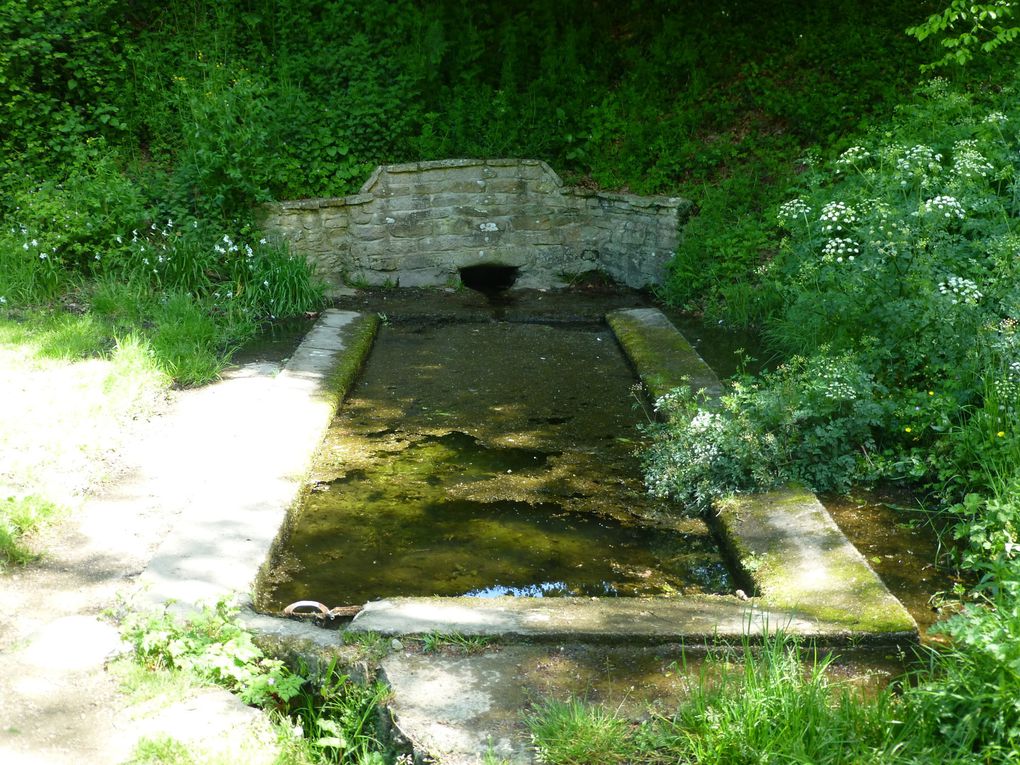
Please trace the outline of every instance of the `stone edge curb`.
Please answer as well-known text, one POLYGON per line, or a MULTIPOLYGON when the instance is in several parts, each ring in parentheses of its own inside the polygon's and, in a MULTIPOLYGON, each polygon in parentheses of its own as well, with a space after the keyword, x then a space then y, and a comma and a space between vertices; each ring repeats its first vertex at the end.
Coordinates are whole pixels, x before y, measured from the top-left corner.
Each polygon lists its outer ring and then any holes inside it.
POLYGON ((240 595, 242 609, 251 609, 251 589, 282 534, 291 508, 299 497, 312 458, 328 426, 371 348, 380 320, 376 315, 331 309, 324 312, 276 378, 271 382, 274 398, 298 403, 302 410, 289 427, 302 429, 297 440, 307 453, 294 454, 292 449, 281 460, 280 474, 271 477, 282 490, 261 502, 255 513, 248 505, 216 510, 229 513, 237 520, 237 529, 216 543, 216 556, 205 550, 198 559, 190 538, 203 532, 202 523, 206 518, 183 519, 164 540, 141 574, 142 589, 139 594, 144 602, 159 607, 170 604, 175 612, 192 613, 220 598, 240 595), (245 537, 241 555, 231 543, 245 537), (250 515, 246 529, 242 523, 250 515), (208 563, 215 556, 215 567, 208 563))

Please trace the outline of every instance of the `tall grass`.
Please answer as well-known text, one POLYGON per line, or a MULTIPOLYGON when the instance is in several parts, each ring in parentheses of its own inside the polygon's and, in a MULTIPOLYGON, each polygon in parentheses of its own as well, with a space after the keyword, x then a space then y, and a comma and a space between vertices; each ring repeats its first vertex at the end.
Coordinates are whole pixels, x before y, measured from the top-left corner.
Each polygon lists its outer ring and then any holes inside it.
MULTIPOLYGON (((933 654, 932 663, 901 687, 864 692, 850 680, 835 680, 830 658, 783 634, 768 638, 762 646, 745 645, 710 655, 674 713, 636 724, 607 708, 577 700, 541 702, 524 718, 541 761, 555 765, 622 763, 725 765, 799 764, 808 765, 921 765, 959 763, 1015 763, 1020 752, 1020 702, 1013 660, 1020 637, 1015 626, 998 633, 1004 642, 997 647, 991 640, 982 652, 969 649, 933 654)), ((1020 625, 1020 613, 1001 613, 1002 624, 1020 625)), ((987 624, 974 634, 991 634, 987 624)))

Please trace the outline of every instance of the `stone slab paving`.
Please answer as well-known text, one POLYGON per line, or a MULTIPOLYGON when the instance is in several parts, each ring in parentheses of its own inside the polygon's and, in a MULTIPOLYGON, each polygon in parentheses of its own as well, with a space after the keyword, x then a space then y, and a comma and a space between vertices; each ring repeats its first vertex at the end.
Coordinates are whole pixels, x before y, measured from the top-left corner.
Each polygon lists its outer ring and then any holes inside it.
POLYGON ((186 606, 212 602, 233 592, 247 594, 298 492, 311 460, 338 405, 341 392, 329 389, 329 377, 350 347, 350 335, 361 322, 376 320, 351 311, 326 311, 276 377, 254 376, 231 387, 229 391, 213 385, 206 396, 189 399, 204 414, 187 419, 192 426, 171 432, 164 447, 174 455, 161 479, 160 500, 177 511, 175 523, 140 578, 147 598, 158 604, 170 599, 186 606))
POLYGON ((701 358, 692 345, 660 310, 652 308, 637 308, 614 311, 607 315, 606 319, 653 401, 680 385, 688 385, 695 391, 704 391, 704 401, 709 402, 722 394, 723 388, 718 376, 701 358))
POLYGON ((891 640, 917 637, 917 626, 914 620, 873 571, 862 554, 849 542, 814 494, 803 489, 788 487, 763 494, 735 495, 716 504, 716 511, 722 533, 764 603, 773 608, 795 613, 800 620, 842 628, 848 634, 860 634, 891 640))
POLYGON ((374 632, 390 636, 419 636, 431 633, 494 637, 504 641, 522 640, 532 642, 576 642, 635 645, 687 641, 696 642, 739 642, 743 636, 757 637, 780 631, 838 642, 850 633, 847 622, 837 614, 826 620, 807 615, 799 608, 766 608, 758 598, 745 601, 733 596, 680 596, 668 598, 491 598, 394 598, 368 603, 347 629, 353 632, 374 632))
POLYGON ((651 711, 669 715, 690 686, 691 677, 677 668, 687 666, 693 674, 704 653, 679 645, 657 646, 603 646, 575 643, 562 645, 496 645, 469 655, 453 646, 427 655, 409 648, 391 654, 382 661, 382 676, 396 691, 390 704, 397 736, 413 743, 417 751, 426 752, 443 765, 474 765, 478 763, 529 763, 538 760, 524 718, 536 705, 551 699, 562 701, 580 698, 590 703, 602 704, 630 719, 645 718, 651 711))

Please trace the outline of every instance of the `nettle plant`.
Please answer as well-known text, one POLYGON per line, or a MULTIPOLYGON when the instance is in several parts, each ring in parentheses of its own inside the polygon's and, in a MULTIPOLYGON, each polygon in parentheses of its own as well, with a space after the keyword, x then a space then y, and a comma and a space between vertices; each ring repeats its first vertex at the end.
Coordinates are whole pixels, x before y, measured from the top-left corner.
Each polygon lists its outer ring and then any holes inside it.
MULTIPOLYGON (((980 473, 962 463, 988 459, 1016 438, 1015 428, 1003 423, 1001 398, 986 394, 1020 367, 1020 354, 1013 339, 1020 304, 1020 236, 1014 230, 1020 210, 1020 113, 978 108, 937 79, 921 89, 917 103, 903 109, 893 129, 845 151, 829 163, 811 170, 800 193, 778 207, 779 244, 777 257, 759 269, 766 337, 791 363, 761 378, 736 384, 717 412, 700 411, 685 395, 649 458, 650 483, 657 492, 703 501, 706 494, 797 478, 816 489, 842 488, 860 478, 907 477, 954 483, 959 493, 980 473), (669 441, 697 443, 699 448, 680 452, 669 441), (699 464, 701 480, 689 480, 699 464)), ((1002 100, 1008 104, 1012 89, 1006 88, 1002 100)), ((676 401, 659 404, 676 409, 676 401)))

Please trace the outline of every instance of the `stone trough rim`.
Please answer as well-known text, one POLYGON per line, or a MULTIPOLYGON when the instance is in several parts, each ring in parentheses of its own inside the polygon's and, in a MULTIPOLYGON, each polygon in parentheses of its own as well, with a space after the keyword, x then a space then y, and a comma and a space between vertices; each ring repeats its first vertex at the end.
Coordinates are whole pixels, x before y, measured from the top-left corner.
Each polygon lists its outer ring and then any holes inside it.
MULTIPOLYGON (((549 598, 515 597, 490 598, 452 597, 396 597, 367 602, 343 631, 372 632, 394 637, 446 633, 492 637, 507 642, 573 642, 650 644, 683 642, 730 643, 746 640, 756 641, 780 631, 824 645, 890 645, 918 641, 917 625, 896 600, 904 618, 897 623, 903 628, 880 630, 856 627, 853 619, 823 619, 789 600, 778 606, 768 598, 742 598, 735 595, 675 595, 632 598, 549 598), (632 631, 600 629, 592 625, 597 615, 610 611, 624 617, 651 611, 679 616, 693 608, 716 608, 726 619, 711 625, 703 621, 687 628, 680 618, 671 626, 654 622, 632 631), (501 607, 511 618, 501 624, 478 625, 462 618, 413 623, 402 627, 391 618, 388 622, 382 616, 425 607, 486 613, 501 607), (574 623, 548 621, 545 625, 529 624, 524 616, 550 610, 571 614, 574 623)), ((604 317, 630 358, 641 380, 650 377, 646 361, 633 357, 616 324, 621 314, 649 317, 669 323, 657 309, 636 308, 618 311, 604 317)), ((309 622, 252 611, 245 617, 256 628, 269 626, 265 619, 289 623, 287 630, 320 641, 331 632, 309 622)), ((687 343, 696 365, 700 363, 699 374, 714 378, 714 374, 687 343)), ((661 386, 660 370, 651 370, 661 386)), ((334 360, 339 366, 343 358, 334 360)))

